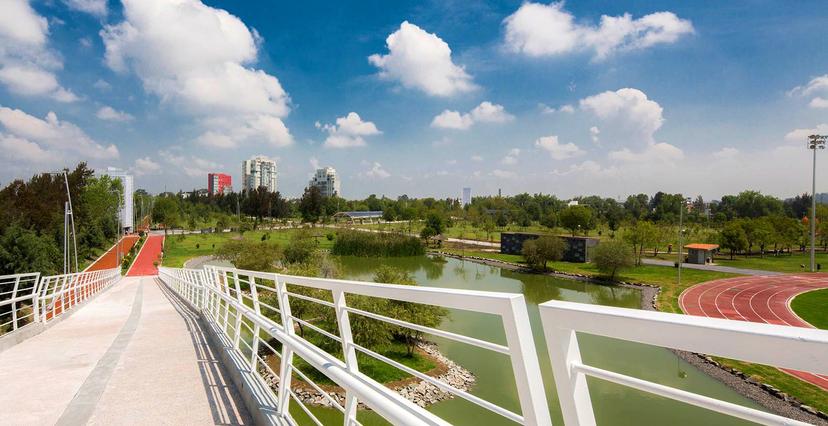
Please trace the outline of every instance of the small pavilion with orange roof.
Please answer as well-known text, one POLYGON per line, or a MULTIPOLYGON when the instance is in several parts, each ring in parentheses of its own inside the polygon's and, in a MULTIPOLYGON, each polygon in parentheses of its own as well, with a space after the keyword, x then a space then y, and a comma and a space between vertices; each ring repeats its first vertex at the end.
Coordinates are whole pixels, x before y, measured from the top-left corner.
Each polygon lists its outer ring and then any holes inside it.
POLYGON ((719 248, 719 245, 713 244, 694 243, 683 246, 688 251, 687 263, 700 264, 713 263, 713 256, 719 248))

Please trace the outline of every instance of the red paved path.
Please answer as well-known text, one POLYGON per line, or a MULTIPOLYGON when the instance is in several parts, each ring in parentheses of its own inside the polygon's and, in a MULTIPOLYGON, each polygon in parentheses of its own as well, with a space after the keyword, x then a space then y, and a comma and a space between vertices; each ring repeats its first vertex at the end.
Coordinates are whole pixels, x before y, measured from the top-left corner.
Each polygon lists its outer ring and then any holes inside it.
MULTIPOLYGON (((790 302, 796 295, 809 291, 828 287, 828 273, 813 274, 740 277, 716 280, 696 285, 685 290, 679 297, 680 308, 686 313, 694 315, 773 324, 813 328, 810 324, 798 317, 790 308, 790 302)), ((828 377, 800 371, 781 369, 785 372, 828 391, 828 377)))
POLYGON ((160 254, 163 249, 164 235, 150 235, 145 242, 138 254, 133 264, 127 274, 127 276, 144 276, 157 275, 158 271, 153 263, 160 260, 160 254))
MULTIPOLYGON (((118 266, 117 257, 118 246, 114 246, 95 261, 86 271, 91 271, 107 269, 111 269, 118 266)), ((122 239, 120 248, 122 255, 126 255, 139 238, 137 235, 125 235, 122 239)))

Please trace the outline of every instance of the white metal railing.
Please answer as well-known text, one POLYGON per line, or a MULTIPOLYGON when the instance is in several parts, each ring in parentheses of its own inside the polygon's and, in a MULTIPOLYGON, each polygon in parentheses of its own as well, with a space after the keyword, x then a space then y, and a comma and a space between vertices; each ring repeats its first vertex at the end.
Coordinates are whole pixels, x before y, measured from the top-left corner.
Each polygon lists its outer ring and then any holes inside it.
POLYGON ((121 267, 111 269, 47 276, 41 278, 38 285, 38 297, 34 300, 35 316, 36 320, 45 323, 52 320, 77 305, 91 298, 106 288, 119 281, 121 277, 121 267))
POLYGON ((586 376, 593 377, 761 424, 806 424, 787 418, 588 365, 582 362, 576 331, 580 332, 652 345, 718 356, 820 374, 828 374, 828 331, 721 319, 556 301, 549 301, 539 305, 539 309, 553 370, 564 421, 568 425, 594 425, 595 421, 586 376))
POLYGON ((35 321, 37 317, 37 310, 34 308, 40 274, 38 273, 27 273, 23 274, 5 275, 0 276, 0 336, 18 329, 19 328, 35 321))
POLYGON ((202 270, 159 267, 159 277, 170 288, 200 310, 205 320, 221 331, 256 374, 269 374, 278 379, 276 395, 279 414, 295 424, 288 408, 292 400, 317 424, 321 423, 290 387, 295 376, 321 393, 331 406, 342 412, 345 425, 359 424, 356 417, 358 403, 363 403, 394 424, 447 424, 444 420, 416 405, 362 373, 357 362, 357 353, 380 360, 456 396, 520 424, 547 425, 551 422, 524 296, 519 294, 433 288, 302 277, 209 266, 202 270), (361 316, 503 354, 511 360, 521 412, 517 413, 399 363, 354 342, 351 331, 351 316, 361 316), (501 318, 507 341, 504 345, 392 318, 348 305, 345 295, 357 295, 492 314, 501 318), (298 308, 297 302, 317 304, 331 310, 336 319, 336 330, 325 330, 292 310, 298 308), (300 358, 346 391, 344 405, 330 396, 296 366, 295 357, 300 358), (335 341, 343 353, 342 359, 299 336, 294 328, 299 325, 335 341), (278 372, 271 368, 261 353, 276 355, 279 360, 278 372), (280 347, 276 349, 269 339, 275 339, 280 347))

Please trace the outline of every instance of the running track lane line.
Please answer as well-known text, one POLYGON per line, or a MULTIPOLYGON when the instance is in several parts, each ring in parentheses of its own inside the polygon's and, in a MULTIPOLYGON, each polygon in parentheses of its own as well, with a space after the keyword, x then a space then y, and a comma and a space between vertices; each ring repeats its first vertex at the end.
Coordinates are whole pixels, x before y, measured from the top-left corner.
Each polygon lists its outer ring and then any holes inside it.
MULTIPOLYGON (((805 292, 828 287, 828 274, 815 274, 813 275, 796 275, 741 277, 710 281, 686 289, 679 297, 679 305, 684 312, 693 315, 759 322, 773 324, 814 328, 797 316, 790 307, 791 300, 796 296, 805 292), (738 297, 746 293, 751 296, 747 299, 738 297), (779 297, 784 297, 784 301, 780 303, 779 297)), ((824 389, 828 391, 828 377, 800 371, 781 369, 779 370, 824 389)))

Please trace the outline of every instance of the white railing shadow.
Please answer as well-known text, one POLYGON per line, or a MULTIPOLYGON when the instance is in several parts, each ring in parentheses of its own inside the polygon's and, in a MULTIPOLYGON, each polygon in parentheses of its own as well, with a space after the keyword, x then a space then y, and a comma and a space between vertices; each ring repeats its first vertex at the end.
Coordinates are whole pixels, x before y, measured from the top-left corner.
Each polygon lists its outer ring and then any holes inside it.
POLYGON ((595 367, 583 363, 578 343, 578 332, 669 348, 718 356, 819 374, 828 374, 828 331, 748 322, 556 301, 550 301, 538 305, 551 361, 564 421, 568 425, 595 425, 595 420, 586 377, 593 377, 761 424, 774 425, 808 424, 784 417, 595 367))
POLYGON ((520 424, 547 425, 551 423, 546 397, 523 294, 518 294, 432 288, 303 277, 208 266, 203 270, 163 268, 158 269, 161 280, 182 297, 201 310, 205 319, 217 326, 263 381, 266 372, 279 379, 276 395, 279 414, 294 423, 288 405, 295 402, 315 424, 322 424, 290 387, 295 376, 325 397, 328 405, 340 411, 346 425, 359 424, 356 417, 358 403, 363 404, 394 424, 447 424, 444 420, 415 404, 361 372, 357 360, 357 353, 382 361, 455 396, 520 424), (502 354, 510 358, 521 411, 517 413, 413 369, 354 342, 351 330, 351 315, 358 315, 502 354), (393 318, 348 305, 347 298, 349 294, 491 314, 500 317, 507 338, 504 345, 393 318), (336 320, 336 330, 326 330, 291 312, 292 300, 313 303, 333 310, 336 320), (343 403, 332 397, 296 365, 298 357, 346 391, 343 403), (298 335, 295 328, 300 325, 340 344, 343 355, 341 359, 298 335), (261 355, 263 351, 279 357, 279 370, 275 372, 261 355), (278 348, 268 342, 272 339, 278 342, 278 348))

